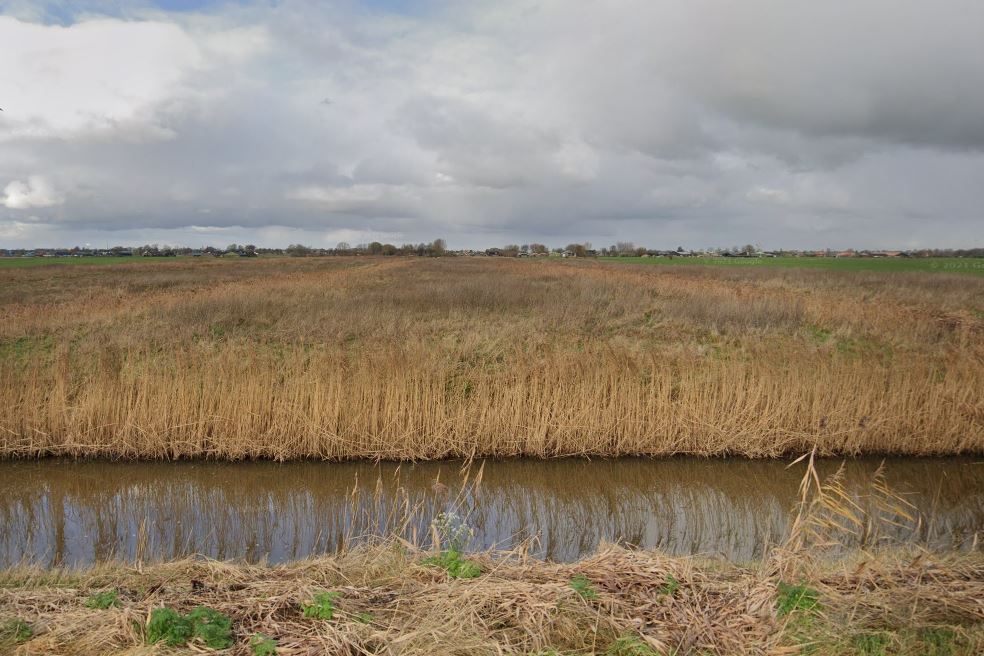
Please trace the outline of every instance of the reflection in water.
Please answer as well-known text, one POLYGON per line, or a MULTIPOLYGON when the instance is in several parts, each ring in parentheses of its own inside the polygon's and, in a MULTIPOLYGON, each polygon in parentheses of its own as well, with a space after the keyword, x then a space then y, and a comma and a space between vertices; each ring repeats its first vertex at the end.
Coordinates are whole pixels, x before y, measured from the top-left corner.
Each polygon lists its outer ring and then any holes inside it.
MULTIPOLYGON (((0 567, 22 561, 74 565, 117 557, 171 558, 191 554, 278 562, 335 550, 347 540, 392 529, 411 507, 419 509, 403 533, 426 543, 430 517, 452 505, 463 480, 460 462, 444 462, 409 465, 356 463, 123 463, 44 460, 0 462, 0 567), (449 495, 433 484, 437 478, 453 492, 449 495)), ((533 552, 551 560, 571 560, 594 550, 601 539, 661 549, 673 554, 710 554, 741 561, 760 557, 764 544, 783 538, 803 468, 776 461, 680 459, 622 460, 486 461, 479 484, 466 486, 457 509, 477 532, 471 548, 508 547, 531 535, 539 536, 533 552)), ((938 546, 971 547, 976 533, 984 529, 984 465, 968 459, 891 459, 886 462, 888 482, 894 491, 904 494, 925 518, 917 529, 897 528, 895 537, 938 546)), ((871 476, 881 459, 846 461, 846 485, 864 507, 871 476)), ((841 463, 829 460, 819 464, 822 475, 834 472, 841 463)), ((473 482, 479 469, 477 463, 469 470, 473 482)))

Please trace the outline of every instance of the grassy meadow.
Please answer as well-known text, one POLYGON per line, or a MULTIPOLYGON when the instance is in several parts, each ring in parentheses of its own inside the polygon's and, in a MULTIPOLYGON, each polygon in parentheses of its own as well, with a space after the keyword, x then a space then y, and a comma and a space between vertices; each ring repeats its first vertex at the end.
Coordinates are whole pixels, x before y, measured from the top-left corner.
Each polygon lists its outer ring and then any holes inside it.
POLYGON ((134 458, 351 458, 426 459, 479 456, 654 455, 689 454, 767 457, 816 450, 822 454, 892 453, 918 455, 984 452, 984 277, 942 273, 814 270, 760 266, 625 266, 620 263, 492 258, 202 258, 107 266, 0 268, 0 455, 29 457, 53 454, 134 458))
POLYGON ((880 258, 864 257, 761 257, 751 258, 717 257, 603 257, 599 260, 636 264, 693 266, 698 265, 734 267, 772 267, 817 269, 839 271, 908 272, 954 273, 977 275, 984 275, 984 259, 947 257, 923 258, 884 257, 880 258))
POLYGON ((87 257, 0 257, 0 270, 4 269, 72 265, 93 265, 102 266, 135 263, 149 264, 155 261, 165 261, 160 258, 125 257, 107 256, 91 256, 87 257))

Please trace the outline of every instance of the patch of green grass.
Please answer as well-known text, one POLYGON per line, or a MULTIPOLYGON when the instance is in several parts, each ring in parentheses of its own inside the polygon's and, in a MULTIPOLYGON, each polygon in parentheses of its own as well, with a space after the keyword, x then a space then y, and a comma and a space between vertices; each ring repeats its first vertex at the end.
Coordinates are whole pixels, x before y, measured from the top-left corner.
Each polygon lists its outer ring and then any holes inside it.
POLYGON ((331 620, 334 615, 334 602, 342 595, 337 592, 323 592, 315 595, 310 602, 301 606, 304 617, 309 618, 325 620, 331 620))
POLYGON ((166 258, 162 257, 156 258, 133 256, 124 256, 120 257, 110 256, 94 256, 90 257, 0 257, 0 269, 15 268, 23 268, 54 265, 103 265, 120 264, 137 262, 142 263, 172 261, 181 258, 173 257, 166 258))
POLYGON ((596 589, 588 578, 580 574, 572 578, 568 585, 581 597, 586 600, 592 600, 597 599, 598 595, 596 589))
POLYGON ((819 593, 815 590, 804 585, 792 585, 780 581, 778 588, 778 595, 776 603, 777 612, 780 617, 795 612, 811 612, 820 608, 819 593))
POLYGON ((117 590, 108 590, 96 593, 89 597, 84 605, 88 608, 104 610, 113 607, 117 607, 121 605, 117 590))
POLYGON ((40 336, 22 336, 9 341, 0 342, 0 359, 5 358, 19 359, 51 352, 55 344, 53 336, 49 335, 42 335, 40 336))
POLYGON ((371 613, 367 612, 360 612, 355 616, 355 620, 360 623, 365 624, 370 624, 374 621, 374 617, 371 613))
POLYGON ((184 616, 169 608, 158 608, 153 611, 147 626, 146 636, 148 643, 164 642, 168 646, 175 647, 185 645, 191 640, 198 639, 211 649, 223 649, 232 646, 232 623, 228 617, 211 608, 200 606, 184 616))
POLYGON ((274 656, 277 652, 278 644, 276 640, 268 637, 263 634, 257 633, 252 636, 250 640, 250 647, 254 656, 274 656))
POLYGON ((852 644, 857 651, 862 656, 886 656, 888 646, 890 642, 889 637, 881 633, 865 633, 856 635, 852 639, 852 644))
POLYGON ((679 582, 672 574, 668 575, 665 583, 660 589, 660 593, 673 597, 680 587, 679 582))
POLYGON ((878 356, 887 361, 891 359, 893 354, 892 348, 888 345, 867 337, 862 336, 858 337, 838 338, 835 343, 837 351, 842 355, 852 357, 858 357, 864 355, 871 355, 878 356))
POLYGON ((658 257, 599 257, 597 260, 627 264, 640 264, 662 266, 697 266, 802 268, 845 271, 918 272, 957 273, 976 275, 984 275, 984 259, 978 258, 852 258, 814 257, 737 258, 715 257, 676 257, 672 258, 658 257))
POLYGON ((807 327, 811 337, 816 343, 821 344, 825 343, 829 339, 832 334, 831 330, 820 327, 820 326, 811 325, 807 327))
POLYGON ((623 635, 617 639, 604 653, 605 656, 661 656, 658 652, 651 647, 636 636, 628 635, 623 635))
POLYGON ((30 639, 34 634, 32 627, 25 621, 19 618, 15 618, 0 624, 0 646, 6 645, 15 645, 23 643, 30 639))
POLYGON ((481 567, 472 561, 465 559, 457 550, 451 549, 440 552, 437 556, 429 557, 422 561, 425 565, 435 566, 444 569, 452 578, 465 579, 470 579, 479 577, 482 573, 481 567))
POLYGON ((954 656, 956 645, 956 635, 954 631, 950 629, 938 627, 927 627, 919 630, 918 637, 923 647, 925 656, 954 656))

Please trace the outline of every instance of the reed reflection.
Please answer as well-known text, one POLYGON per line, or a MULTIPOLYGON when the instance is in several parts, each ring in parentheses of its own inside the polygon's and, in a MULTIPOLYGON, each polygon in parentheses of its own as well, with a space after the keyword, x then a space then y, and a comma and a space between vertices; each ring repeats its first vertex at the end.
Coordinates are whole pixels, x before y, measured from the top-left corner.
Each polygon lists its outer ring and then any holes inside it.
MULTIPOLYGON (((163 559, 198 554, 223 559, 284 561, 329 552, 367 536, 394 531, 426 545, 431 517, 454 506, 477 532, 472 548, 509 547, 535 535, 534 553, 552 560, 571 560, 595 550, 601 540, 660 548, 672 554, 712 554, 743 562, 757 558, 767 542, 780 540, 787 529, 802 469, 775 461, 676 459, 660 460, 622 459, 609 461, 562 460, 552 461, 515 460, 474 463, 464 470, 461 462, 434 462, 411 465, 355 463, 146 463, 77 462, 56 460, 0 462, 0 566, 24 561, 72 566, 115 558, 163 559)), ((894 537, 934 546, 970 548, 984 525, 984 466, 968 459, 892 459, 886 462, 888 484, 907 499, 925 519, 918 527, 896 527, 894 537)), ((882 460, 862 459, 845 462, 845 482, 863 508, 873 473, 882 460)), ((841 461, 820 462, 821 473, 833 473, 841 461)))

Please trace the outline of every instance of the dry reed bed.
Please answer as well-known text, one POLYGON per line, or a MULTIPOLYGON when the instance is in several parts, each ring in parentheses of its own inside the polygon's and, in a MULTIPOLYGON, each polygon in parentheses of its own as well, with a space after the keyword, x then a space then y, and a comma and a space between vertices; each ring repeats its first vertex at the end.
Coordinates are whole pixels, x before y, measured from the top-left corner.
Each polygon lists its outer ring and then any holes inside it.
POLYGON ((186 262, 3 271, 6 301, 0 332, 0 454, 12 456, 59 454, 143 457, 427 459, 460 456, 660 455, 678 453, 772 456, 790 452, 935 454, 984 452, 984 281, 971 276, 873 274, 752 269, 735 272, 707 267, 652 269, 600 264, 495 260, 283 260, 239 262, 186 262))
POLYGON ((979 554, 959 556, 863 556, 817 569, 806 582, 819 593, 820 610, 814 614, 777 615, 778 577, 765 566, 744 567, 661 556, 657 553, 608 548, 580 562, 560 565, 531 560, 521 554, 473 556, 486 573, 473 580, 452 579, 442 570, 421 564, 424 554, 393 544, 280 566, 249 565, 193 560, 143 566, 103 565, 80 573, 19 569, 0 574, 0 618, 19 618, 32 626, 34 637, 17 648, 16 654, 83 654, 196 653, 203 647, 176 650, 146 647, 142 630, 152 609, 165 606, 186 612, 205 604, 233 620, 235 644, 228 654, 250 654, 250 637, 258 633, 277 639, 279 654, 601 654, 799 654, 805 642, 818 654, 865 654, 855 648, 857 635, 883 635, 895 654, 978 654, 984 645, 984 561, 979 554), (299 607, 324 590, 340 592, 332 621, 304 619, 299 607), (122 606, 103 610, 85 607, 92 594, 118 589, 122 606), (949 651, 932 652, 920 636, 933 631, 950 635, 949 651), (596 598, 584 599, 569 583, 577 576, 587 577, 596 598), (628 638, 654 651, 611 651, 619 638, 628 638), (673 579, 679 584, 672 593, 660 592, 673 579))

